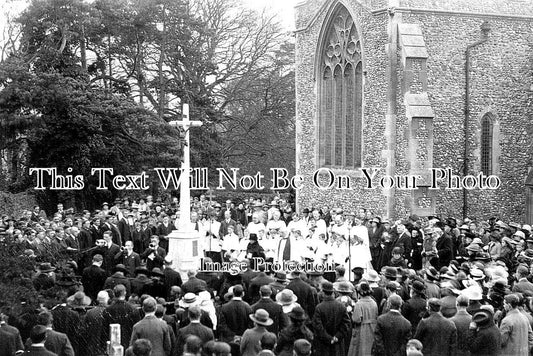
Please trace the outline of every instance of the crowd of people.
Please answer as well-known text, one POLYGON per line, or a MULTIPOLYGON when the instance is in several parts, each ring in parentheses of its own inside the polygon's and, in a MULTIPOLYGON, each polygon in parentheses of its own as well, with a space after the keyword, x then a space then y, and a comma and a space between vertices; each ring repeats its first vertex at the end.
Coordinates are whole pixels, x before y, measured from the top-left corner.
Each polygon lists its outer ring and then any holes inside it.
POLYGON ((496 217, 486 220, 410 216, 393 222, 363 208, 348 212, 340 208, 318 207, 296 211, 290 202, 277 197, 270 202, 254 198, 237 203, 228 200, 222 205, 203 196, 192 199, 190 229, 197 230, 202 263, 182 277, 168 251, 168 234, 181 227, 178 201, 165 202, 148 197, 136 201, 117 199, 113 204, 103 203, 101 210, 77 212, 60 204, 49 218, 37 205, 18 216, 3 216, 0 222, 0 241, 20 247, 22 260, 31 262, 33 268, 20 277, 29 280, 39 296, 39 303, 14 314, 17 309, 0 301, 0 356, 24 353, 30 355, 91 356, 116 355, 121 345, 126 355, 180 356, 185 355, 318 355, 322 356, 355 355, 529 355, 533 346, 533 276, 530 272, 533 256, 533 234, 529 225, 502 221, 496 217), (225 262, 239 262, 240 271, 204 270, 204 265, 220 266, 225 262), (283 269, 271 267, 284 261, 308 267, 283 269))

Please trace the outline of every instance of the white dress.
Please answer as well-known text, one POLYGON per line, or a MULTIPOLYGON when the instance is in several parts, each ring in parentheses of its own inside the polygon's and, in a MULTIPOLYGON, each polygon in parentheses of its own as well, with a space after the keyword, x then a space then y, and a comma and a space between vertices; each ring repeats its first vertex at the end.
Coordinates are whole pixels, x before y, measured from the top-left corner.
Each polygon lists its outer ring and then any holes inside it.
POLYGON ((371 255, 369 246, 369 242, 368 231, 366 227, 362 225, 357 226, 353 226, 350 231, 350 234, 352 242, 350 250, 350 258, 351 270, 355 267, 361 267, 366 271, 369 267, 371 260, 371 255))

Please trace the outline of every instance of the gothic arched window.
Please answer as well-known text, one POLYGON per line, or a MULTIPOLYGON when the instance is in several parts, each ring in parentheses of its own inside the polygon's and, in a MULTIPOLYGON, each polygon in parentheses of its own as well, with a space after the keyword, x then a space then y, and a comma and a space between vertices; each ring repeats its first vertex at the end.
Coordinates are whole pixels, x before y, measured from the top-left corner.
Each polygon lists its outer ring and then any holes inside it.
POLYGON ((324 32, 323 44, 321 47, 319 73, 319 166, 324 167, 344 168, 348 169, 361 167, 362 145, 362 95, 363 89, 361 51, 361 44, 354 21, 345 7, 339 6, 334 12, 324 32))
POLYGON ((483 116, 481 123, 481 171, 486 175, 491 175, 493 170, 493 164, 492 166, 493 156, 493 142, 494 128, 492 120, 489 114, 483 116))

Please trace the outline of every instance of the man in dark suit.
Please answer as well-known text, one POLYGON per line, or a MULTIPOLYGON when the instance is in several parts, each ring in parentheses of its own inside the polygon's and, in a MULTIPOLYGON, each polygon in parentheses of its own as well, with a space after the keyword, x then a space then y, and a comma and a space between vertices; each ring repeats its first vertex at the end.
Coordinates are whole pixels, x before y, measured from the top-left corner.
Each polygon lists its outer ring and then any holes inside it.
POLYGON ((149 221, 148 219, 145 219, 141 220, 141 242, 139 250, 136 250, 139 254, 143 252, 149 245, 151 236, 155 233, 153 228, 149 226, 149 221))
POLYGON ((131 287, 130 280, 126 276, 129 272, 123 264, 118 264, 112 269, 113 274, 107 278, 104 285, 104 289, 114 289, 114 287, 120 284, 124 285, 126 289, 127 296, 129 296, 131 292, 131 287))
POLYGON ((314 349, 317 355, 328 356, 345 355, 347 352, 345 338, 351 337, 351 322, 345 306, 341 303, 335 300, 333 293, 334 291, 332 282, 326 281, 322 283, 322 291, 324 295, 321 303, 319 303, 314 311, 314 315, 312 321, 313 328, 315 335, 315 342, 314 349))
POLYGON ((134 221, 134 216, 133 212, 127 211, 126 210, 123 217, 118 223, 118 229, 120 233, 122 240, 123 243, 127 241, 132 241, 132 235, 135 228, 134 221))
POLYGON ((190 293, 198 294, 200 291, 204 291, 207 290, 207 283, 204 281, 196 277, 198 271, 194 270, 189 270, 187 273, 188 278, 187 282, 183 283, 181 287, 182 289, 183 294, 190 293))
POLYGON ((82 282, 86 295, 90 297, 91 299, 95 299, 99 291, 102 290, 106 280, 106 273, 101 267, 103 263, 103 257, 99 254, 93 255, 92 266, 87 267, 83 270, 82 277, 82 282))
POLYGON ((469 299, 465 295, 461 295, 456 298, 457 313, 449 319, 455 324, 457 331, 457 343, 456 356, 470 356, 470 346, 469 336, 470 324, 472 321, 472 316, 467 312, 467 308, 469 304, 469 299))
POLYGON ((123 243, 120 233, 116 224, 117 219, 115 215, 111 214, 110 214, 106 216, 105 220, 100 226, 100 231, 102 235, 107 231, 111 232, 112 240, 112 242, 116 244, 121 246, 123 243))
POLYGON ((298 302, 306 312, 311 319, 314 313, 315 306, 315 302, 313 288, 305 282, 300 278, 300 273, 296 271, 292 273, 293 280, 288 284, 286 288, 292 290, 297 297, 298 302))
POLYGON ((41 325, 37 325, 32 328, 30 335, 31 342, 31 346, 24 352, 24 355, 33 356, 58 356, 57 354, 49 351, 44 346, 46 338, 47 332, 46 327, 41 325))
MULTIPOLYGON (((206 282, 207 286, 207 290, 212 294, 216 291, 220 291, 223 281, 221 277, 221 273, 213 271, 205 270, 207 271, 199 271, 196 276, 197 278, 202 280, 206 282)), ((213 262, 211 258, 207 257, 203 258, 201 266, 205 266, 209 263, 213 262)), ((204 269, 203 267, 200 269, 204 269)))
POLYGON ((123 249, 115 255, 115 262, 121 264, 125 266, 127 270, 127 274, 129 274, 129 276, 133 276, 135 269, 141 265, 141 258, 139 254, 134 251, 134 245, 133 241, 126 241, 123 249))
POLYGON ((91 232, 91 222, 90 220, 86 220, 82 223, 82 227, 78 236, 79 246, 81 251, 84 251, 94 246, 95 241, 91 232))
POLYGON ((436 245, 438 257, 439 265, 438 267, 439 269, 444 266, 448 266, 450 262, 453 258, 453 242, 450 236, 446 234, 440 228, 436 227, 430 233, 434 234, 437 240, 436 245))
POLYGON ((102 269, 103 268, 108 276, 111 274, 113 268, 116 264, 115 260, 115 256, 121 251, 121 247, 115 243, 114 243, 112 239, 112 235, 111 231, 104 231, 103 238, 105 242, 102 250, 104 254, 103 256, 104 260, 102 269))
POLYGON ((259 273, 250 281, 250 285, 248 291, 248 298, 252 304, 256 302, 260 299, 260 289, 262 285, 268 285, 276 280, 265 273, 265 265, 259 265, 258 267, 259 273))
POLYGON ((252 312, 250 305, 242 300, 244 293, 243 285, 235 285, 233 288, 233 297, 231 301, 222 306, 220 312, 218 329, 220 333, 221 340, 225 342, 234 342, 235 337, 242 336, 245 330, 249 327, 251 327, 251 323, 249 316, 252 312))
POLYGON ((109 341, 109 324, 121 324, 121 344, 125 349, 129 344, 133 327, 140 319, 139 311, 126 301, 126 288, 122 285, 118 285, 113 289, 116 299, 106 309, 102 314, 103 320, 103 326, 102 330, 104 334, 104 339, 109 341))
POLYGON ((140 255, 141 259, 146 259, 146 268, 150 271, 156 267, 161 269, 163 265, 164 259, 166 256, 166 250, 159 246, 159 237, 154 235, 151 240, 149 247, 140 255))
POLYGON ((145 316, 143 319, 134 325, 130 341, 131 346, 138 339, 148 339, 152 344, 152 354, 159 356, 170 356, 171 348, 171 338, 168 326, 164 321, 158 319, 155 315, 157 304, 154 298, 150 297, 143 302, 143 309, 145 316))
POLYGON ((170 300, 170 294, 172 286, 176 286, 181 287, 182 283, 183 283, 181 277, 180 273, 171 268, 172 261, 168 255, 164 260, 164 266, 163 275, 164 273, 163 281, 165 286, 166 296, 166 300, 170 300))
POLYGON ((455 351, 457 342, 457 332, 455 324, 451 321, 443 317, 440 311, 440 300, 432 297, 428 302, 428 307, 430 316, 420 321, 415 334, 414 338, 422 342, 424 349, 424 354, 433 355, 451 356, 455 355, 455 351))
POLYGON ((148 246, 144 247, 143 246, 143 233, 141 223, 140 221, 136 221, 134 225, 134 229, 131 233, 131 239, 133 242, 133 248, 135 252, 140 253, 144 251, 148 246))
POLYGON ((11 356, 15 355, 16 351, 16 336, 6 331, 0 330, 0 356, 11 356))
POLYGON ((523 266, 519 266, 516 271, 516 274, 515 274, 517 281, 513 286, 512 288, 512 292, 525 294, 525 293, 529 294, 533 293, 533 283, 530 282, 527 278, 529 274, 529 271, 527 267, 523 266))
MULTIPOLYGON (((72 346, 66 334, 53 330, 53 315, 49 312, 45 311, 40 313, 37 319, 38 325, 43 325, 46 329, 46 340, 44 344, 45 348, 50 351, 53 352, 59 356, 74 356, 74 351, 72 346)), ((32 342, 28 340, 27 345, 32 342)))
POLYGON ((159 238, 161 247, 166 251, 168 251, 168 240, 167 236, 174 230, 176 229, 174 225, 170 222, 170 219, 166 214, 163 218, 163 222, 157 227, 156 234, 159 238))
POLYGON ((106 355, 107 343, 108 339, 105 338, 105 334, 103 328, 104 321, 103 314, 108 305, 109 295, 107 291, 103 290, 98 293, 97 298, 97 305, 93 308, 87 311, 84 321, 84 326, 83 335, 92 335, 85 339, 85 346, 82 350, 82 356, 101 356, 106 355))
POLYGON ((198 337, 202 340, 202 344, 214 339, 214 335, 212 329, 205 326, 200 323, 201 311, 200 307, 196 306, 191 306, 193 307, 188 308, 188 314, 190 322, 188 325, 180 329, 179 329, 177 337, 177 345, 178 355, 181 355, 183 351, 183 346, 185 345, 185 341, 188 336, 193 335, 198 337))
POLYGON ((406 354, 406 345, 412 334, 411 329, 411 325, 409 321, 401 315, 400 310, 403 302, 400 296, 393 294, 388 298, 389 310, 388 312, 378 317, 376 328, 374 334, 374 345, 375 355, 392 356, 401 356, 406 354))
POLYGON ((237 231, 237 223, 231 216, 231 211, 226 210, 224 213, 224 219, 225 220, 221 221, 221 224, 219 232, 220 236, 223 237, 227 235, 228 233, 228 227, 233 225, 234 231, 237 231))
POLYGON ((135 277, 130 281, 131 287, 131 293, 136 295, 141 296, 148 293, 151 289, 153 282, 149 277, 151 272, 146 268, 141 266, 136 269, 135 273, 135 277))
POLYGON ((13 336, 15 340, 15 350, 18 351, 24 350, 24 346, 22 340, 21 335, 18 329, 17 328, 12 326, 7 323, 8 319, 8 315, 7 315, 2 312, 0 312, 0 330, 9 334, 13 335, 13 336))
POLYGON ((421 282, 416 280, 411 284, 412 295, 410 299, 405 302, 402 306, 402 315, 411 323, 413 335, 416 331, 416 327, 427 309, 427 302, 424 291, 425 291, 425 285, 421 282))
POLYGON ((92 237, 92 241, 95 242, 103 237, 102 236, 103 231, 101 230, 101 226, 104 220, 105 219, 95 218, 91 221, 91 226, 89 230, 90 230, 92 237))
POLYGON ((59 299, 62 303, 51 309, 53 321, 54 330, 58 332, 66 334, 66 335, 71 343, 75 355, 81 355, 80 351, 81 343, 83 343, 83 336, 81 333, 82 320, 79 313, 66 304, 66 294, 61 294, 59 299))
POLYGON ((272 293, 272 288, 268 285, 262 285, 260 288, 260 293, 261 299, 256 303, 251 306, 253 312, 259 309, 263 309, 267 311, 270 317, 273 321, 272 325, 265 327, 268 331, 273 333, 276 335, 288 325, 288 321, 287 317, 283 311, 282 306, 273 301, 271 297, 272 293))

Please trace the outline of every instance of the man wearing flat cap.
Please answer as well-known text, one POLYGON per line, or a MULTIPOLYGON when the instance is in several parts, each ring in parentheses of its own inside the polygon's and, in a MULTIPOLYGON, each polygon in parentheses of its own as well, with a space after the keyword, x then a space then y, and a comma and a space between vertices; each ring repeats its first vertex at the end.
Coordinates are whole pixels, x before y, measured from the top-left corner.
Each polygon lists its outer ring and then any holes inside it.
POLYGON ((440 300, 436 298, 430 298, 428 302, 429 317, 421 320, 418 325, 414 338, 419 340, 422 342, 424 349, 424 354, 430 355, 447 356, 451 356, 455 355, 455 350, 457 342, 457 332, 455 324, 451 321, 443 317, 440 311, 440 300))

